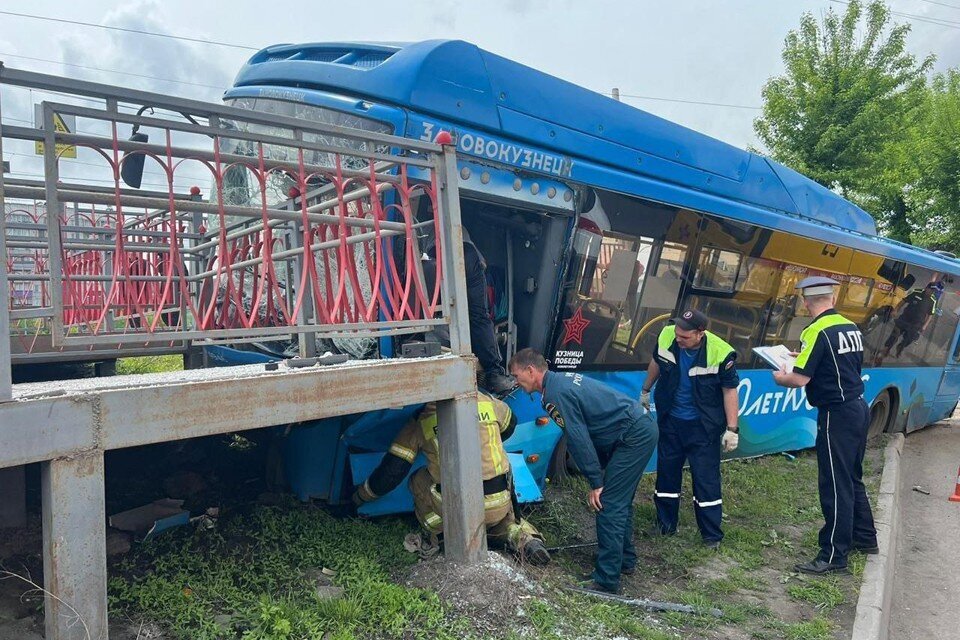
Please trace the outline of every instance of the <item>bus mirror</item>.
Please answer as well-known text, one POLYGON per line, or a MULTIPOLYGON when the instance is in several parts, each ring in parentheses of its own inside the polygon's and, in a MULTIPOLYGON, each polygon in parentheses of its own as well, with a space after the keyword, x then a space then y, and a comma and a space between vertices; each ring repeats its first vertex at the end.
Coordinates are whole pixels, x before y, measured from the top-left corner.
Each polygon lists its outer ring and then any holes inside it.
MULTIPOLYGON (((128 152, 124 154, 121 166, 121 177, 124 183, 135 189, 139 189, 141 185, 144 167, 145 155, 142 151, 133 153, 128 152)), ((130 136, 129 141, 139 143, 145 143, 150 139, 146 133, 135 132, 130 136)))
POLYGON ((904 290, 908 290, 912 288, 915 283, 916 279, 913 274, 908 274, 898 283, 898 287, 904 290))

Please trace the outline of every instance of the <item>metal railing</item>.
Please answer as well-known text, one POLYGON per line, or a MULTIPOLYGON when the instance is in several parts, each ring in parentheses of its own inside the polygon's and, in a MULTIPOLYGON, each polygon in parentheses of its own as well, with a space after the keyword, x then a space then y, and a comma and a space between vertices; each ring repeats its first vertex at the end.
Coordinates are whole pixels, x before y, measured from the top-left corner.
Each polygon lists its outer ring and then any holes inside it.
MULTIPOLYGON (((0 151, 42 144, 43 179, 0 179, 3 236, 0 299, 10 301, 0 313, 0 335, 13 332, 28 340, 30 332, 49 334, 54 347, 251 340, 283 336, 374 337, 423 331, 454 323, 455 263, 462 263, 454 149, 385 134, 10 69, 0 66, 0 89, 57 93, 58 101, 41 102, 42 130, 2 122, 0 151), (144 163, 161 181, 147 192, 129 188, 123 180, 139 185, 144 163), (83 179, 60 177, 74 148, 83 167, 83 179), (423 236, 436 238, 436 257, 424 276, 423 236), (206 198, 198 185, 186 192, 183 175, 209 177, 206 198), (59 123, 76 120, 76 131, 66 132, 59 123)), ((451 347, 459 354, 469 332, 451 327, 451 347)), ((9 371, 9 351, 0 353, 0 369, 9 371)))

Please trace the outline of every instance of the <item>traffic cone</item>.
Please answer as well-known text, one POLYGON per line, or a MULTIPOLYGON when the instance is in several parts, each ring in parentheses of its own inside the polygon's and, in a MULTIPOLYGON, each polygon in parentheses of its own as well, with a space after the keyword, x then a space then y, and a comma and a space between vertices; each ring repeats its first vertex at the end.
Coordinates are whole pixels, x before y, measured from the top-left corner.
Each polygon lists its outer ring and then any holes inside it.
POLYGON ((958 475, 956 484, 954 494, 949 497, 949 501, 956 502, 960 502, 960 470, 958 470, 958 475))

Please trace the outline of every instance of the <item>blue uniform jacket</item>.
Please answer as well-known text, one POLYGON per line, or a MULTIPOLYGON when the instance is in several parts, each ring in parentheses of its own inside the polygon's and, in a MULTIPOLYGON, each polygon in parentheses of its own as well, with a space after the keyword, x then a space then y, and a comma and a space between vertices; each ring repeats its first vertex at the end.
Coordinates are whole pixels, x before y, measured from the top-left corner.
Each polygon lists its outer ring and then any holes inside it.
POLYGON ((681 375, 688 375, 693 378, 692 392, 701 420, 708 433, 717 437, 724 432, 727 425, 723 401, 723 389, 736 389, 739 383, 739 378, 735 363, 737 355, 733 347, 711 332, 706 332, 696 360, 688 371, 681 372, 679 350, 675 337, 675 326, 669 324, 661 333, 658 339, 658 351, 653 355, 660 368, 660 377, 656 384, 654 396, 658 425, 664 429, 679 385, 681 375))
POLYGON ((575 373, 560 373, 547 371, 544 376, 542 398, 543 407, 551 417, 566 433, 568 449, 581 472, 594 489, 604 486, 601 460, 607 460, 626 429, 644 415, 645 411, 638 401, 602 383, 575 373))

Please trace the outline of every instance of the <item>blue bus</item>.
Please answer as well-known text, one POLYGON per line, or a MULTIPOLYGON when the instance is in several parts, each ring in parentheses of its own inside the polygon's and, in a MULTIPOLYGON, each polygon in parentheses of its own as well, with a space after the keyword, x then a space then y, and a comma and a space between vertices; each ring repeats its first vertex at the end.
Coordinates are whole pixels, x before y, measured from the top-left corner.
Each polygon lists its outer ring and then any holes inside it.
MULTIPOLYGON (((751 348, 768 344, 799 345, 799 335, 808 322, 793 286, 807 275, 828 275, 840 280, 837 309, 859 324, 865 336, 865 397, 872 410, 871 434, 915 429, 952 415, 960 393, 958 329, 960 263, 951 255, 923 250, 880 237, 871 216, 829 190, 782 165, 460 41, 433 40, 409 44, 321 43, 271 46, 255 54, 241 70, 224 100, 235 106, 430 141, 443 130, 452 133, 458 152, 462 221, 489 264, 498 335, 505 357, 528 345, 545 353, 555 369, 579 371, 638 397, 658 332, 682 308, 697 307, 710 318, 710 330, 725 338, 738 352, 741 437, 737 457, 812 447, 816 432, 815 415, 802 390, 779 388, 751 348)), ((295 427, 285 441, 287 477, 297 495, 339 501, 375 465, 399 428, 417 406, 295 427)), ((515 392, 507 398, 521 422, 506 446, 514 459, 521 501, 539 500, 546 476, 563 472, 567 462, 559 428, 542 414, 538 399, 515 392)), ((409 496, 398 494, 371 506, 376 514, 410 509, 409 496)), ((394 345, 381 342, 378 355, 389 356, 394 345)))

